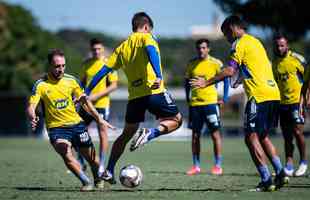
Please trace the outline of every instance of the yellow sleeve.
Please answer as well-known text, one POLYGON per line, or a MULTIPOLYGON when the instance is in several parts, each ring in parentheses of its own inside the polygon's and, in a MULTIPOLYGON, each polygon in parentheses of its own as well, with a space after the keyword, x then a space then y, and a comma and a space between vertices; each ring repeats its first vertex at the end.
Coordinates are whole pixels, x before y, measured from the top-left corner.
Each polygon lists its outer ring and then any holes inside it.
POLYGON ((84 91, 82 87, 80 82, 79 81, 74 79, 73 82, 73 94, 76 98, 80 98, 83 93, 84 95, 84 91))
POLYGON ((244 48, 241 43, 237 40, 232 46, 230 58, 232 59, 238 63, 239 66, 240 64, 241 66, 242 62, 244 56, 244 52, 245 52, 244 48))
POLYGON ((155 36, 154 36, 151 34, 146 34, 144 38, 144 45, 145 47, 151 45, 157 47, 158 45, 157 40, 156 42, 155 36))
POLYGON ((116 49, 112 54, 107 61, 105 65, 109 68, 111 68, 115 70, 116 70, 122 67, 123 65, 121 59, 120 47, 116 49))
POLYGON ((29 98, 29 104, 32 104, 37 105, 39 102, 41 98, 41 95, 42 91, 41 93, 42 88, 40 87, 40 83, 38 80, 34 85, 33 87, 31 96, 29 98))
POLYGON ((112 71, 112 72, 108 74, 107 78, 109 82, 113 82, 118 81, 118 76, 117 71, 112 71))
POLYGON ((218 63, 216 70, 216 74, 220 73, 223 67, 223 65, 222 61, 221 61, 217 59, 218 63))

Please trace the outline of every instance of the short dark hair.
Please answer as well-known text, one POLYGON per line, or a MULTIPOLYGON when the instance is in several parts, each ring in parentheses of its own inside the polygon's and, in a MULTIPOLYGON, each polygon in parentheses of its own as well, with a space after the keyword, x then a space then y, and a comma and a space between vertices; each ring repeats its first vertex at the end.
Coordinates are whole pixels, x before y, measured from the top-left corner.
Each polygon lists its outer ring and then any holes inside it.
POLYGON ((137 31, 137 29, 145 25, 146 24, 148 24, 152 29, 154 26, 153 22, 151 18, 151 17, 144 12, 139 12, 135 14, 132 19, 132 28, 133 32, 137 31))
POLYGON ((205 38, 200 38, 202 39, 199 39, 195 42, 196 48, 201 44, 204 43, 206 43, 209 48, 210 42, 209 40, 205 38))
POLYGON ((288 37, 283 33, 281 32, 277 32, 274 36, 273 38, 274 40, 275 41, 280 39, 283 38, 287 41, 288 41, 288 37))
POLYGON ((232 25, 234 25, 238 26, 243 29, 246 29, 246 25, 245 23, 239 16, 235 15, 230 15, 232 16, 227 17, 222 24, 221 27, 222 33, 223 31, 223 30, 232 25))
POLYGON ((55 48, 56 49, 50 49, 47 56, 48 62, 50 64, 51 64, 54 57, 55 56, 60 56, 64 57, 64 53, 63 50, 55 48))
POLYGON ((103 44, 103 43, 100 39, 96 38, 92 38, 89 43, 89 44, 91 47, 95 45, 96 44, 103 44))

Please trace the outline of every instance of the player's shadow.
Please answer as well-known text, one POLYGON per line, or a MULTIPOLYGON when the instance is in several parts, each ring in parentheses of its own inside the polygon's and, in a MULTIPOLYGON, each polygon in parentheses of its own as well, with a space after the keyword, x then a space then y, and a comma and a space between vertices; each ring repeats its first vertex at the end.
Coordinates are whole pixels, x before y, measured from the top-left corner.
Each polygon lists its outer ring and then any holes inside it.
POLYGON ((294 189, 299 188, 306 188, 310 189, 310 184, 299 184, 291 183, 293 184, 289 184, 289 185, 285 187, 292 188, 296 188, 294 189))
MULTIPOLYGON (((166 188, 138 189, 116 189, 106 188, 108 189, 100 190, 95 190, 91 192, 158 192, 162 191, 187 192, 236 192, 242 191, 237 189, 221 188, 199 188, 195 189, 191 188, 166 188)), ((80 191, 79 188, 61 187, 45 187, 41 186, 43 187, 15 187, 16 190, 27 191, 31 191, 29 192, 36 191, 57 192, 75 192, 80 191)), ((2 188, 4 187, 0 187, 2 189, 8 189, 8 187, 2 188)))
MULTIPOLYGON (((149 173, 154 174, 172 174, 181 175, 185 175, 187 174, 183 171, 149 171, 149 173)), ((254 177, 259 175, 255 173, 254 173, 225 173, 222 175, 219 176, 239 176, 254 177)), ((196 176, 205 175, 210 175, 215 176, 213 175, 209 172, 201 172, 201 173, 196 176)))

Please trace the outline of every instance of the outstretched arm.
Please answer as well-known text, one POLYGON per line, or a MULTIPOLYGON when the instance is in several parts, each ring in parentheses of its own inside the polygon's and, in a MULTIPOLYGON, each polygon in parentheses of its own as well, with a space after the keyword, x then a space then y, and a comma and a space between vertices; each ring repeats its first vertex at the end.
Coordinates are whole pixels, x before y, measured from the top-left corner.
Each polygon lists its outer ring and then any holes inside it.
POLYGON ((105 90, 98 92, 95 94, 93 94, 89 95, 89 100, 92 102, 94 102, 103 97, 108 95, 112 92, 117 89, 118 85, 117 87, 117 81, 113 81, 109 86, 107 86, 105 90))
POLYGON ((82 106, 85 110, 87 112, 94 117, 99 126, 104 126, 108 128, 114 129, 116 128, 109 123, 100 117, 99 113, 97 111, 91 102, 92 101, 89 101, 87 96, 84 94, 79 98, 79 102, 80 102, 82 106))
POLYGON ((146 51, 150 62, 156 76, 156 79, 154 83, 151 88, 154 89, 158 89, 160 86, 162 79, 162 74, 160 66, 160 58, 158 53, 155 47, 156 46, 151 45, 147 45, 149 46, 146 46, 146 51))
POLYGON ((235 69, 233 67, 229 66, 227 67, 226 67, 218 74, 211 78, 207 80, 206 80, 202 77, 195 77, 191 79, 190 80, 190 85, 194 88, 204 88, 216 83, 220 82, 220 81, 224 80, 224 78, 228 77, 233 76, 234 72, 235 74, 235 69))
POLYGON ((94 87, 99 83, 101 79, 105 77, 106 75, 112 71, 113 70, 106 65, 103 65, 102 67, 93 78, 87 88, 85 88, 85 91, 87 95, 89 95, 94 87))

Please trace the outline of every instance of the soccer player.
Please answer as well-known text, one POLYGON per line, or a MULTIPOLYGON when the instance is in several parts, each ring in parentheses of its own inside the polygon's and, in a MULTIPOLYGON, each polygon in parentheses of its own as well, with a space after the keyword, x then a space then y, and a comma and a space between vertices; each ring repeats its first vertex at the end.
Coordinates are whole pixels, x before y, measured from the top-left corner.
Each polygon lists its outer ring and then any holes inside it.
POLYGON ((191 80, 191 85, 196 88, 203 88, 213 84, 222 80, 226 77, 230 77, 238 75, 236 82, 232 82, 233 87, 241 81, 242 81, 248 100, 245 110, 245 141, 253 161, 261 177, 261 181, 256 188, 257 191, 272 191, 281 188, 288 180, 285 174, 279 157, 274 146, 269 138, 268 133, 271 128, 275 127, 277 123, 280 94, 278 87, 274 79, 272 71, 272 67, 265 50, 263 46, 259 40, 251 35, 247 34, 245 26, 242 20, 237 16, 229 16, 224 21, 221 27, 222 32, 226 38, 232 45, 230 60, 225 68, 217 75, 207 80, 201 77, 196 77, 191 80), (270 160, 276 173, 275 182, 273 183, 271 174, 267 165, 267 158, 270 160))
POLYGON ((286 164, 284 168, 285 173, 289 176, 301 176, 305 174, 308 166, 307 164, 306 147, 303 131, 304 127, 304 117, 299 111, 299 103, 301 90, 303 82, 303 78, 304 70, 307 64, 303 56, 294 52, 289 49, 288 40, 284 35, 277 35, 274 40, 274 46, 275 58, 273 61, 273 71, 280 90, 281 98, 279 115, 280 113, 280 124, 284 139, 286 160, 286 164), (300 157, 299 166, 294 173, 293 160, 294 145, 293 142, 294 137, 295 137, 300 157))
POLYGON ((153 26, 153 21, 145 12, 139 12, 134 15, 132 19, 132 27, 133 33, 123 42, 116 48, 107 62, 92 80, 87 90, 91 91, 100 79, 113 70, 121 68, 127 77, 128 81, 129 100, 127 106, 125 126, 121 135, 114 142, 108 164, 102 178, 111 183, 115 183, 114 174, 114 170, 116 163, 122 154, 129 140, 134 136, 129 150, 133 151, 148 142, 161 135, 170 133, 180 127, 182 122, 182 118, 174 101, 164 87, 161 65, 159 48, 156 39, 151 33, 153 26), (139 128, 139 123, 144 121, 144 117, 146 110, 155 115, 159 120, 159 126, 156 128, 139 128))
POLYGON ((45 120, 47 127, 50 141, 55 150, 63 159, 66 166, 82 183, 81 191, 88 191, 93 189, 93 185, 88 177, 84 172, 73 154, 72 147, 79 151, 88 162, 90 164, 94 178, 95 186, 102 188, 103 184, 97 173, 99 165, 98 158, 96 156, 94 146, 82 120, 76 111, 72 95, 78 100, 81 104, 96 120, 99 125, 104 128, 114 128, 111 125, 101 118, 87 97, 83 92, 78 80, 71 76, 64 73, 65 69, 65 57, 63 51, 58 49, 54 49, 49 52, 48 57, 49 68, 47 73, 43 78, 38 80, 34 85, 32 93, 29 100, 29 104, 27 108, 27 113, 31 123, 32 128, 34 131, 38 123, 38 117, 35 111, 40 99, 44 105, 45 115, 45 120))
MULTIPOLYGON (((100 81, 92 91, 89 95, 89 99, 94 105, 97 111, 104 120, 108 121, 109 117, 109 113, 110 101, 109 94, 117 88, 117 83, 118 77, 116 71, 113 71, 100 81)), ((106 60, 104 56, 104 48, 103 43, 98 39, 94 38, 90 40, 91 58, 88 59, 83 63, 81 77, 81 81, 84 87, 87 87, 89 83, 93 77, 101 68, 105 64, 106 60)), ((105 155, 108 150, 108 142, 107 129, 101 129, 98 125, 99 139, 100 144, 99 149, 99 163, 98 176, 100 177, 104 171, 105 155)), ((86 125, 88 127, 93 120, 93 117, 87 113, 84 109, 81 109, 79 113, 86 125)), ((83 158, 79 152, 79 162, 86 168, 85 162, 83 158)))
MULTIPOLYGON (((218 96, 215 84, 205 88, 200 88, 191 90, 189 83, 189 80, 197 76, 203 77, 207 79, 212 77, 219 73, 223 64, 221 61, 209 55, 210 47, 209 48, 210 43, 208 39, 200 39, 196 41, 196 50, 198 56, 190 61, 187 68, 186 73, 185 87, 186 93, 186 99, 190 107, 189 110, 189 115, 192 120, 190 121, 192 130, 192 152, 193 166, 187 171, 187 175, 194 175, 200 173, 200 137, 203 124, 206 123, 209 131, 210 131, 213 143, 214 155, 214 165, 211 170, 211 173, 215 175, 220 175, 224 172, 221 166, 222 160, 222 153, 221 155, 222 147, 221 134, 219 129, 221 127, 218 96)), ((227 102, 228 88, 227 80, 224 85, 224 102, 227 102)))

